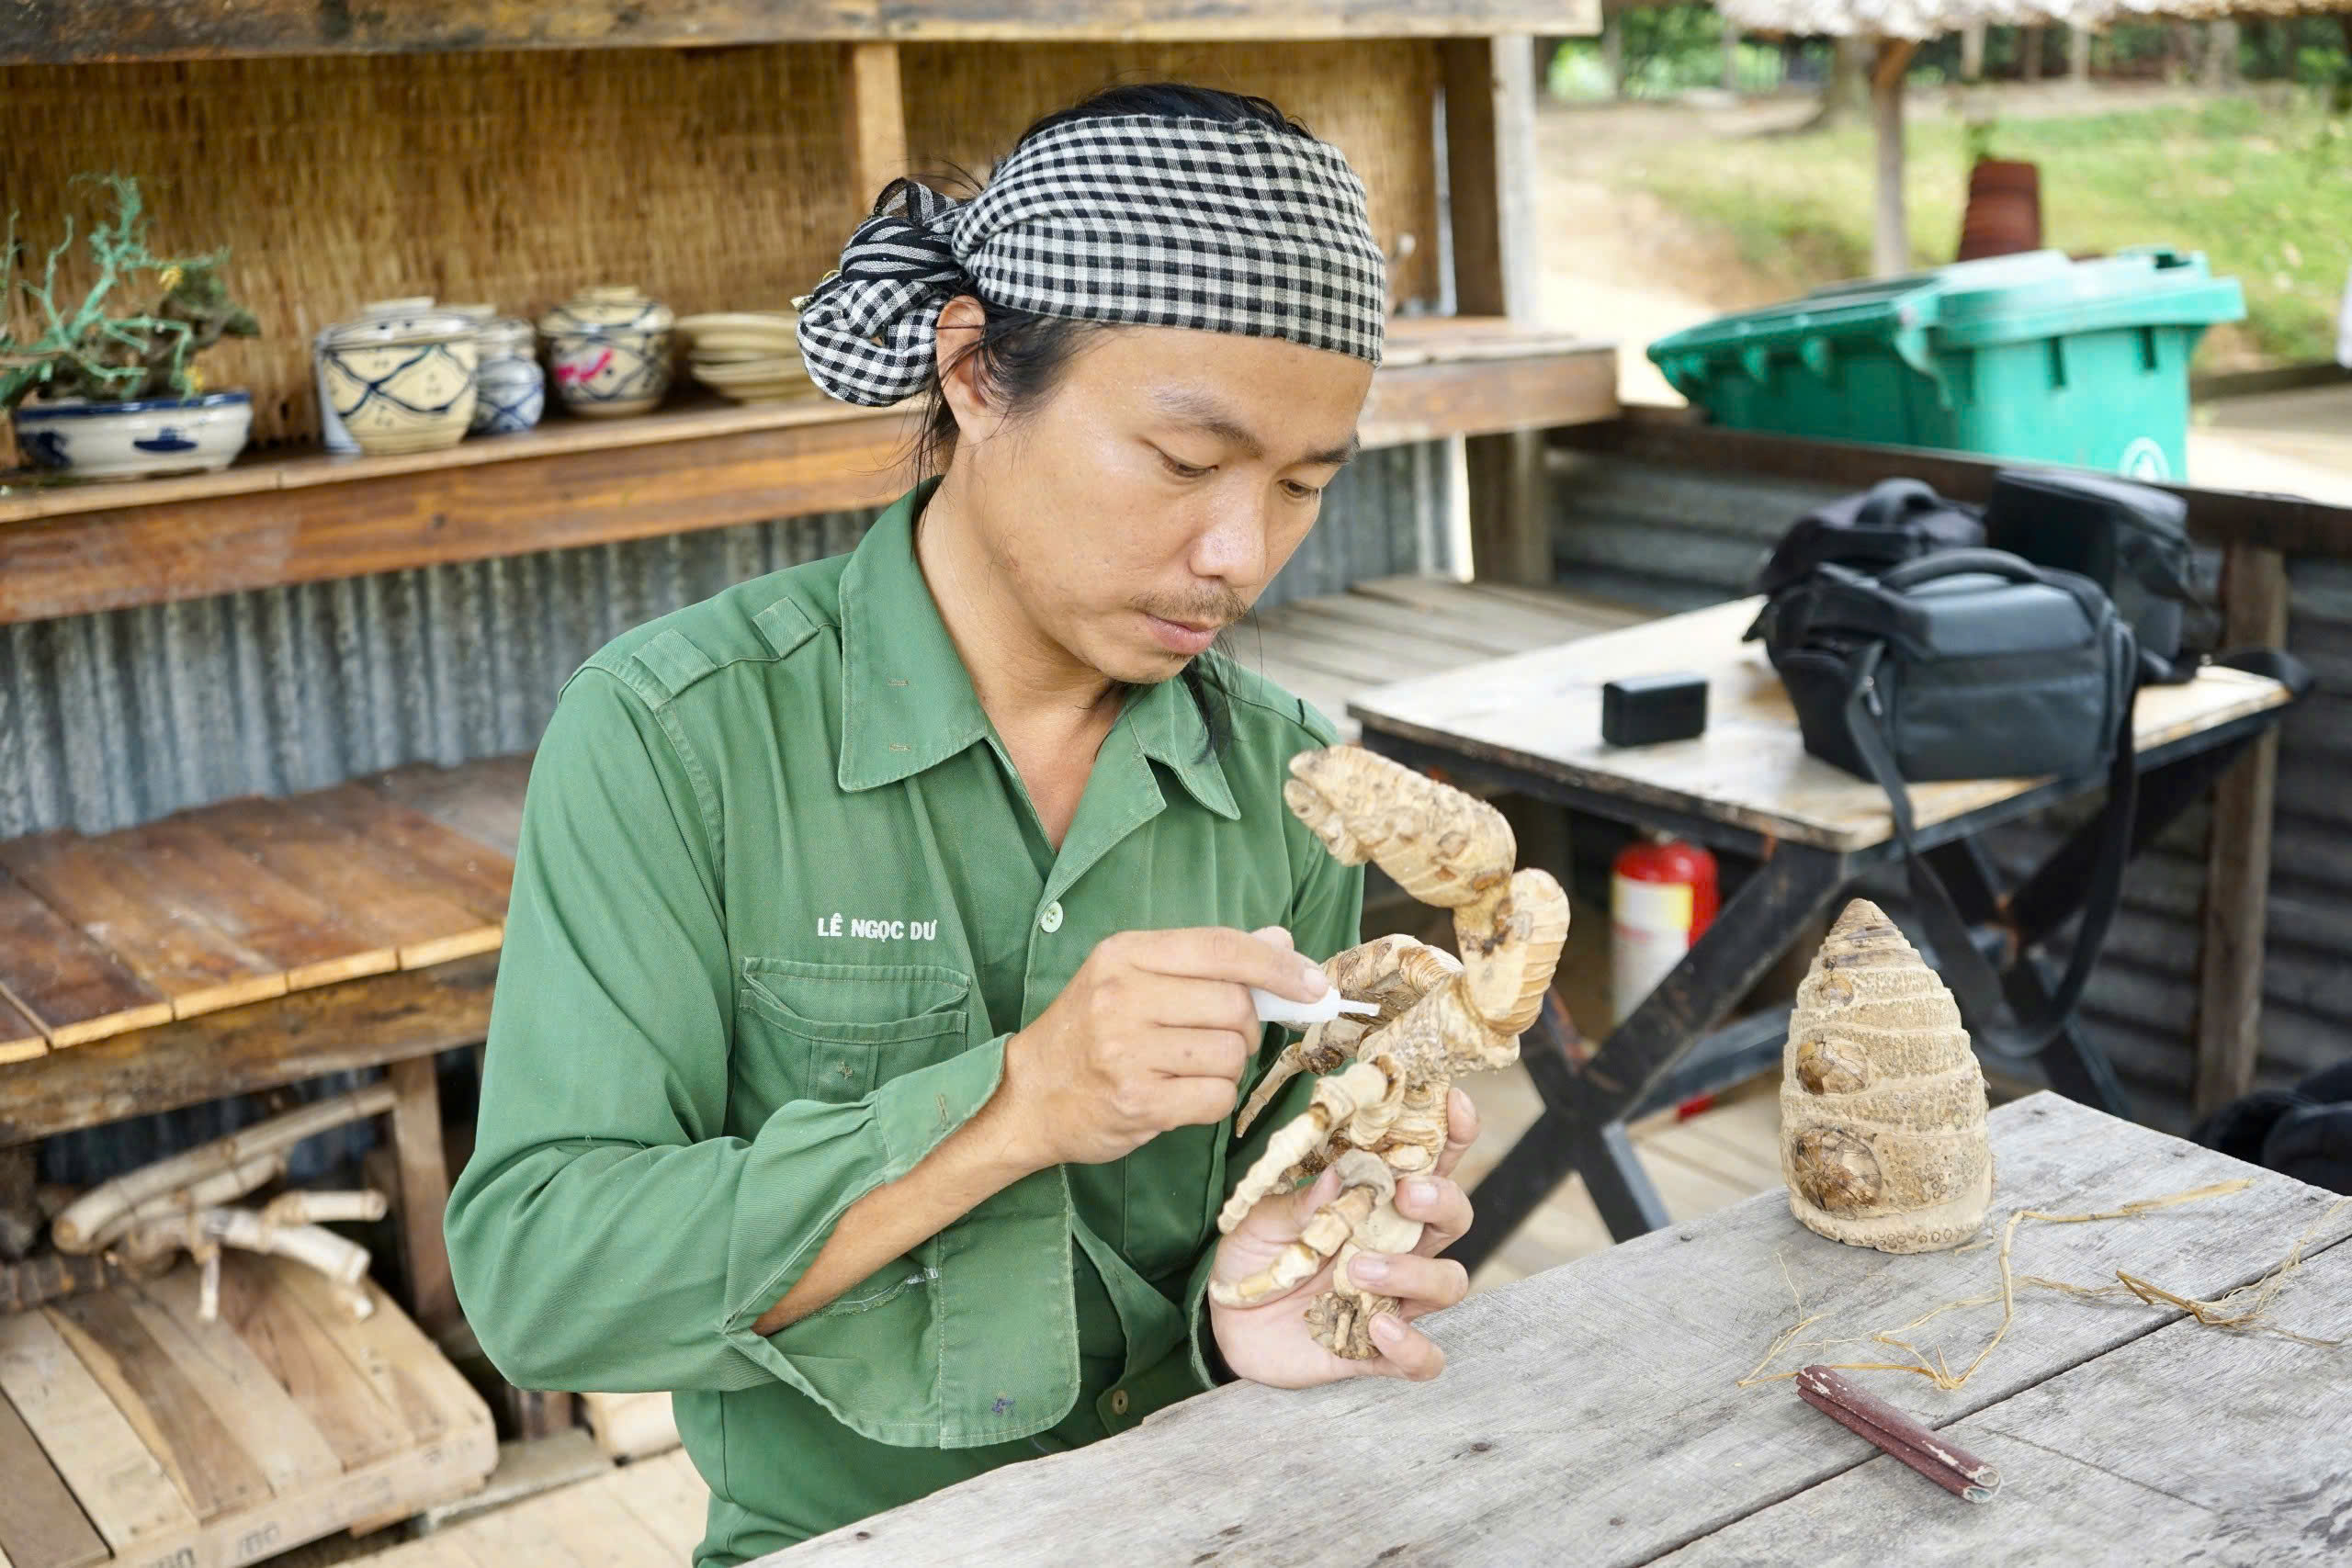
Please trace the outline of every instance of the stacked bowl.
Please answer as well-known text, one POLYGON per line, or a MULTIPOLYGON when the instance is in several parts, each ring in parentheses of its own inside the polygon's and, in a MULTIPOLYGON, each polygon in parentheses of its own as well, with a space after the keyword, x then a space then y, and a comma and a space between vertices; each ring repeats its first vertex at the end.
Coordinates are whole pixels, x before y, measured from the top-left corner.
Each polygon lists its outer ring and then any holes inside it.
POLYGON ((682 317, 675 325, 688 344, 688 365, 694 378, 730 400, 746 402, 783 401, 816 397, 819 391, 803 365, 796 334, 797 317, 789 312, 725 312, 682 317))

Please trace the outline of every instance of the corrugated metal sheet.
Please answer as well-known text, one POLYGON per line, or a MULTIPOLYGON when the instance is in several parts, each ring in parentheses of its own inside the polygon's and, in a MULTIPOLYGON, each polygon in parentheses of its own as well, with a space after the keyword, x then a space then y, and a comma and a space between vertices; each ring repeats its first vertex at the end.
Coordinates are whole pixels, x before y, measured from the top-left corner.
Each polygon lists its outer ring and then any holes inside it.
MULTIPOLYGON (((356 774, 422 760, 446 764, 532 748, 565 677, 603 643, 628 628, 754 576, 852 548, 872 513, 828 514, 636 542, 446 566, 0 627, 0 838, 62 826, 97 833, 226 797, 322 788, 356 774)), ((1368 452, 1331 487, 1324 519, 1261 601, 1269 605, 1385 573, 1441 569, 1447 472, 1442 446, 1368 452)))
MULTIPOLYGON (((2343 781, 2352 774, 2352 563, 2312 558, 2291 561, 2290 649, 2313 666, 2320 690, 2284 727, 2276 822, 2258 1083, 2286 1083, 2352 1054, 2352 798, 2343 781)), ((1564 584, 1672 613, 1743 594, 1755 565, 1792 520, 1839 490, 1632 463, 1598 456, 1556 454, 1555 555, 1564 584)), ((2208 810, 2197 806, 2132 864, 2105 953, 2085 998, 2082 1016, 2089 1033, 2117 1065, 2141 1120, 2177 1130, 2188 1126, 2208 810)), ((1996 861, 2013 870, 2035 863, 2096 801, 1986 835, 1996 861)))
MULTIPOLYGON (((322 788, 350 776, 422 760, 445 764, 533 748, 564 680, 590 653, 624 630, 752 577, 852 548, 874 513, 827 514, 630 543, 523 556, 0 627, 0 838, 58 827, 101 832, 224 798, 322 788)), ((1261 600, 1264 605, 1340 589, 1359 578, 1443 569, 1450 468, 1442 444, 1367 452, 1330 487, 1323 520, 1261 600)), ((266 1113, 261 1100, 245 1097, 53 1138, 43 1146, 43 1179, 83 1185, 232 1131, 266 1113)), ((363 1122, 311 1139, 290 1156, 293 1177, 306 1181, 335 1169, 373 1142, 363 1122)), ((378 1077, 370 1071, 300 1087, 300 1098, 341 1092, 378 1077)))

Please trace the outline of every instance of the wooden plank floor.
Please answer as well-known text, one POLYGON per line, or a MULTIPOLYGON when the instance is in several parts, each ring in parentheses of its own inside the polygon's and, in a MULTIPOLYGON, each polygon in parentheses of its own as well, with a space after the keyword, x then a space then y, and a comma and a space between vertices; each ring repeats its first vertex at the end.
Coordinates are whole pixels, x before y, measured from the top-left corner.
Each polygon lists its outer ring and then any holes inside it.
POLYGON ((656 1457, 637 1461, 586 1482, 561 1487, 445 1528, 368 1558, 370 1568, 509 1568, 526 1563, 554 1568, 682 1568, 703 1538, 708 1492, 683 1449, 656 1457))
POLYGON ((478 1488, 496 1460, 490 1408, 381 1290, 369 1283, 375 1312, 356 1323, 329 1296, 322 1278, 280 1258, 224 1255, 219 1314, 211 1322, 201 1317, 196 1270, 185 1261, 161 1277, 0 1316, 0 1464, 9 1493, 0 1510, 0 1561, 15 1568, 83 1568, 100 1562, 220 1568, 246 1563, 368 1519, 409 1513, 478 1488))
POLYGON ((1346 713, 1349 701, 1373 687, 1454 669, 1471 662, 1570 641, 1656 618, 1649 610, 1563 592, 1423 577, 1396 577, 1359 581, 1345 592, 1297 600, 1264 610, 1234 627, 1224 645, 1231 658, 1314 705, 1351 740, 1360 728, 1346 713))

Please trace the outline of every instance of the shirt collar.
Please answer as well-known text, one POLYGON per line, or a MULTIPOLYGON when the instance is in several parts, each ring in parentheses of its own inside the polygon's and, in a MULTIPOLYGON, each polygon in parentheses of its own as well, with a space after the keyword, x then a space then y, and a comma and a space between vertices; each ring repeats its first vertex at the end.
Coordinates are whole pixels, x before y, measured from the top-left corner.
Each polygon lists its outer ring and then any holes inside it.
MULTIPOLYGON (((853 792, 899 782, 949 759, 993 734, 968 675, 940 615, 914 554, 914 524, 939 481, 925 479, 881 513, 856 547, 840 581, 838 606, 842 645, 842 743, 836 775, 841 788, 853 792)), ((1131 692, 1116 727, 1130 729, 1142 753, 1170 769, 1202 807, 1232 820, 1240 816, 1222 767, 1209 748, 1206 726, 1184 682, 1173 679, 1131 692)))

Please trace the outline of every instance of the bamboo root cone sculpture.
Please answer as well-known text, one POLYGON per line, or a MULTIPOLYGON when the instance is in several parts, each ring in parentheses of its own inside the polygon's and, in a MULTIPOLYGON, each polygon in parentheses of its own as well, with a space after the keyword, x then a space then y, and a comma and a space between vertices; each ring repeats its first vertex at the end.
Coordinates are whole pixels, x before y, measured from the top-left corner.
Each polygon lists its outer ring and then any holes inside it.
POLYGON ((1785 1052, 1781 1091, 1781 1162, 1792 1213, 1805 1226, 1834 1240, 1894 1253, 1933 1251, 1962 1244, 1975 1235, 1985 1215, 1994 1184, 1984 1078, 1955 1003, 1940 980, 1875 904, 1859 898, 1845 908, 1799 987, 1785 1052))
POLYGON ((1329 1287, 1310 1305, 1306 1318, 1318 1343, 1350 1359, 1374 1358, 1370 1322, 1398 1305, 1353 1283, 1348 1266, 1358 1249, 1401 1254, 1418 1246, 1423 1228, 1393 1206, 1397 1178, 1431 1168, 1445 1146, 1449 1093, 1455 1076, 1508 1066, 1518 1059, 1518 1037, 1536 1018, 1568 930, 1569 904, 1555 879, 1537 869, 1514 869, 1516 841, 1501 815, 1472 796, 1357 747, 1340 745, 1294 757, 1284 802, 1338 859, 1353 865, 1371 859, 1419 901, 1453 909, 1459 959, 1406 936, 1388 936, 1338 954, 1323 966, 1342 996, 1380 1005, 1377 1016, 1347 1016, 1315 1027, 1284 1052, 1236 1122, 1244 1132, 1283 1083, 1303 1070, 1324 1073, 1305 1112, 1277 1131, 1218 1216, 1219 1230, 1229 1234, 1259 1200, 1336 1168, 1342 1190, 1265 1270, 1239 1281, 1211 1283, 1211 1296, 1224 1306, 1250 1306, 1291 1292, 1334 1262, 1329 1287))

